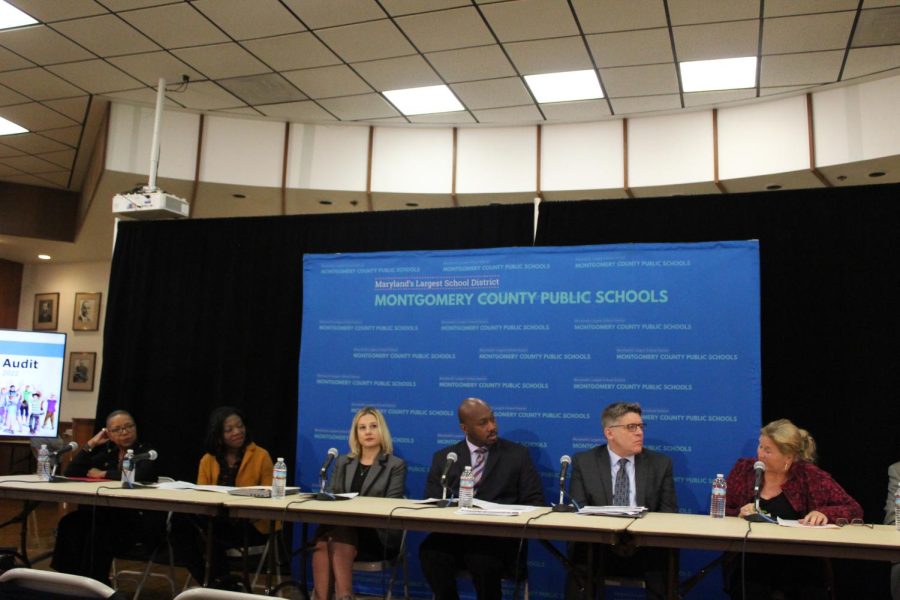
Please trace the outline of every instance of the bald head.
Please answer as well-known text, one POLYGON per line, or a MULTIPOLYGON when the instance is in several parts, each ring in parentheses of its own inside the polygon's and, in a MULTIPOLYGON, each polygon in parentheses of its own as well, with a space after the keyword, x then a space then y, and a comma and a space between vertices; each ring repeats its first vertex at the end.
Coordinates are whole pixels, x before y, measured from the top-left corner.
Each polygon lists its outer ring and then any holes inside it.
POLYGON ((481 399, 475 398, 467 398, 459 405, 458 414, 461 429, 465 432, 467 439, 476 446, 489 446, 497 442, 497 428, 495 418, 491 407, 481 399))

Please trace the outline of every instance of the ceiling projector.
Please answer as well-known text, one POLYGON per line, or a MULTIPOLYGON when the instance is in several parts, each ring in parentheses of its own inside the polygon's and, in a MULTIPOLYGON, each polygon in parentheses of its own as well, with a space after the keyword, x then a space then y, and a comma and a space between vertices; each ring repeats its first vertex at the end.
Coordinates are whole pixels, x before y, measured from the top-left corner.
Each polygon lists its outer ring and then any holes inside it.
POLYGON ((189 204, 183 199, 160 190, 151 191, 146 190, 118 194, 114 196, 112 209, 114 214, 120 217, 136 219, 180 219, 189 217, 189 204))

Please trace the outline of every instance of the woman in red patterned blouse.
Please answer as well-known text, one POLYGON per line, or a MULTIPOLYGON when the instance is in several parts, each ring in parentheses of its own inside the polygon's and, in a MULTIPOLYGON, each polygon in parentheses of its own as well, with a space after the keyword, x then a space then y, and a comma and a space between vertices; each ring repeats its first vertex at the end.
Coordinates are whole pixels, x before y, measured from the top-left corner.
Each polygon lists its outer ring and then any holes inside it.
MULTIPOLYGON (((760 488, 760 509, 773 518, 795 519, 805 525, 824 525, 842 518, 850 520, 863 518, 862 508, 829 474, 815 465, 815 441, 806 430, 799 428, 786 418, 771 422, 761 429, 756 459, 766 464, 760 488)), ((785 597, 826 598, 825 577, 822 560, 799 557, 772 557, 764 555, 747 555, 745 559, 747 574, 745 583, 747 598, 771 598, 776 591, 781 591, 785 597)), ((751 517, 756 511, 753 491, 755 475, 753 458, 742 458, 737 461, 727 479, 726 514, 733 516, 751 517)), ((739 560, 734 560, 725 573, 726 587, 734 598, 743 598, 739 560)))

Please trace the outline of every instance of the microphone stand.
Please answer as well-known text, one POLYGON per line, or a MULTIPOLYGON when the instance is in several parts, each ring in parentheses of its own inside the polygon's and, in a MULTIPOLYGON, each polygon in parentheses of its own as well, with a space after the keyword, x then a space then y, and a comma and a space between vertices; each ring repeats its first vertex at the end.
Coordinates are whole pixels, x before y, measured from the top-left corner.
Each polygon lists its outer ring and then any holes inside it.
POLYGON ((315 495, 314 499, 322 501, 336 501, 349 500, 350 498, 345 497, 336 495, 332 493, 326 491, 327 480, 323 471, 320 483, 320 492, 315 495))
POLYGON ((573 512, 577 512, 577 508, 570 504, 565 504, 564 501, 565 492, 564 487, 564 481, 560 482, 559 500, 558 504, 552 505, 552 512, 564 512, 568 513, 573 512))
POLYGON ((438 501, 437 506, 442 508, 451 506, 455 505, 455 501, 452 497, 449 499, 447 498, 448 488, 446 484, 446 476, 444 476, 441 481, 442 489, 442 497, 440 501, 438 501))

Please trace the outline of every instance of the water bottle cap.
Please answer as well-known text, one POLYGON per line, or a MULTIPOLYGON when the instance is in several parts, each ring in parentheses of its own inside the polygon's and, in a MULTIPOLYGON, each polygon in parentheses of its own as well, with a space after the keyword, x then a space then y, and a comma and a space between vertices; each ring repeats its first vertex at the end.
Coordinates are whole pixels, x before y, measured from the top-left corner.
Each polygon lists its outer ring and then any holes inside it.
POLYGON ((719 478, 724 478, 724 475, 722 473, 718 473, 716 477, 719 478))
POLYGON ((41 450, 45 450, 47 449, 47 445, 45 444, 41 444, 40 450, 41 448, 41 450))
POLYGON ((284 458, 280 457, 278 457, 277 460, 277 462, 284 462, 284 458))

